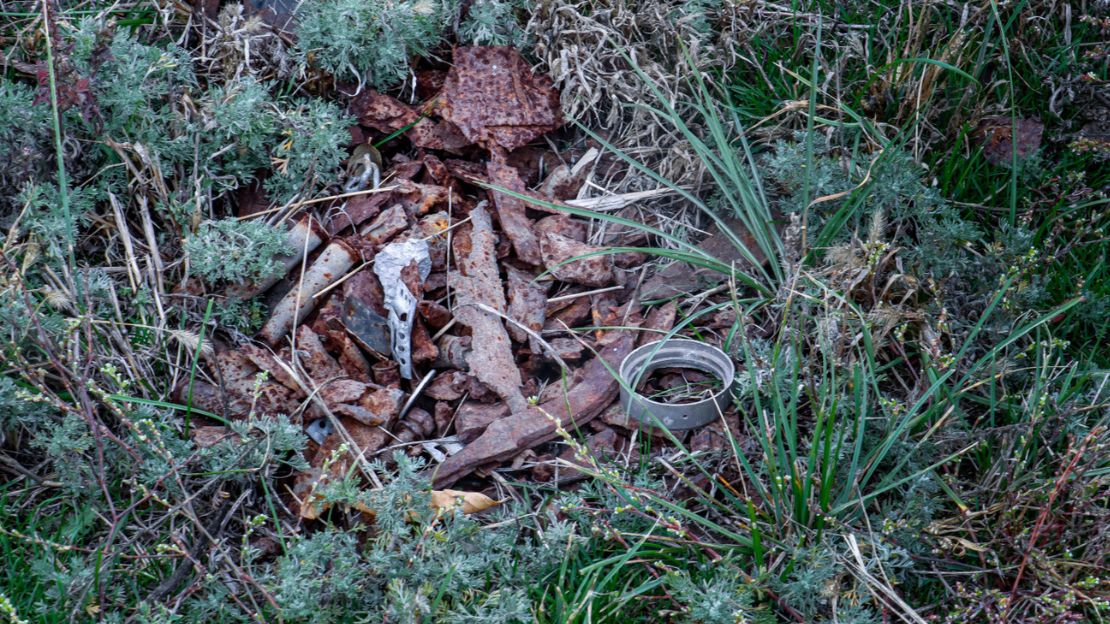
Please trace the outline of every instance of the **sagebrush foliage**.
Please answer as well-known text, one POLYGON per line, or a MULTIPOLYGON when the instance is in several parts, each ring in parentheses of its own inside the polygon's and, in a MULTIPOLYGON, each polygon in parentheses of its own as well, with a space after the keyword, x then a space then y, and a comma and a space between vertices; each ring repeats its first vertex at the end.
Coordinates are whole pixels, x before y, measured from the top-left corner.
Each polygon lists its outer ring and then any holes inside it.
POLYGON ((475 0, 468 7, 465 15, 459 24, 458 35, 460 42, 472 45, 488 45, 525 47, 527 35, 521 27, 516 14, 527 7, 527 3, 522 0, 475 0))
MULTIPOLYGON (((65 61, 75 74, 88 79, 79 95, 84 104, 63 110, 64 138, 81 143, 81 165, 68 173, 73 184, 85 175, 95 176, 81 187, 124 195, 130 170, 119 166, 120 157, 133 159, 143 167, 154 168, 166 182, 170 201, 183 205, 196 201, 198 190, 215 200, 272 170, 265 185, 272 201, 283 202, 317 192, 338 179, 350 119, 334 104, 318 99, 275 95, 275 87, 249 77, 202 86, 189 52, 171 43, 148 43, 132 30, 115 29, 98 20, 84 18, 58 47, 71 51, 65 61)), ((35 103, 31 89, 0 79, 0 137, 27 154, 41 155, 51 139, 49 104, 35 103)), ((0 183, 18 189, 28 183, 48 183, 53 176, 52 161, 40 157, 0 169, 0 183)), ((193 206, 193 210, 211 210, 211 206, 193 206)))
MULTIPOLYGON (((0 160, 0 217, 4 214, 26 181, 41 179, 52 165, 49 150, 51 126, 49 105, 45 103, 37 103, 33 89, 27 85, 11 81, 0 75, 0 145, 4 146, 6 157, 0 160)), ((5 228, 11 224, 0 222, 5 228)))
POLYGON ((403 81, 410 71, 410 59, 425 55, 439 42, 448 23, 452 20, 456 10, 454 0, 321 0, 300 4, 297 14, 297 51, 302 62, 322 68, 340 79, 384 89, 394 86, 403 81))
POLYGON ((192 271, 210 283, 231 283, 252 282, 277 275, 283 268, 277 259, 278 255, 292 253, 282 231, 262 222, 231 219, 203 223, 195 234, 185 240, 185 249, 192 271))
POLYGON ((346 155, 342 148, 351 138, 346 128, 354 122, 333 103, 318 100, 300 101, 281 114, 278 140, 272 150, 273 172, 264 185, 267 191, 277 201, 287 201, 297 196, 311 195, 315 190, 335 181, 338 177, 339 165, 346 155))

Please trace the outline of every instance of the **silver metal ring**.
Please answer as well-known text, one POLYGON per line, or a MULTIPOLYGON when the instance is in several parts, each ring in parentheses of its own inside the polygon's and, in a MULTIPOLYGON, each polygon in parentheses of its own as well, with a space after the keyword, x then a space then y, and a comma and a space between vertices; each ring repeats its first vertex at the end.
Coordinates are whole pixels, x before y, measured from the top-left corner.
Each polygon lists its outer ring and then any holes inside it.
POLYGON ((630 417, 650 426, 662 425, 671 430, 686 430, 712 423, 725 410, 732 399, 731 391, 735 378, 735 365, 722 350, 702 342, 686 339, 671 339, 662 343, 656 342, 641 346, 627 355, 620 365, 619 373, 622 380, 621 389, 621 403, 630 417), (666 404, 645 397, 636 392, 635 388, 643 378, 654 370, 668 367, 689 368, 703 371, 718 377, 722 383, 722 388, 712 396, 696 402, 683 404, 666 404))

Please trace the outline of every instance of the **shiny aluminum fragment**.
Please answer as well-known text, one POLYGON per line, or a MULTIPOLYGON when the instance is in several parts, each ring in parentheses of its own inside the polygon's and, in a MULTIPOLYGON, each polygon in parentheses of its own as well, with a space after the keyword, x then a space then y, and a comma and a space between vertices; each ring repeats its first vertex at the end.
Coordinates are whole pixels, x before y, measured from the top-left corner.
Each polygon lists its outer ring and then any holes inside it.
POLYGON ((403 282, 400 272, 415 260, 422 283, 432 271, 428 242, 417 238, 404 241, 387 244, 375 257, 374 270, 384 290, 384 304, 389 313, 388 318, 390 328, 393 357, 399 364, 402 377, 412 380, 413 374, 411 352, 413 327, 418 300, 403 282))
POLYGON ((686 339, 672 339, 646 344, 628 354, 621 363, 619 373, 621 380, 621 404, 630 417, 648 426, 660 425, 672 431, 687 430, 708 424, 719 418, 733 399, 732 390, 735 378, 735 366, 731 359, 720 349, 702 342, 686 339), (722 383, 722 389, 705 399, 691 403, 677 404, 665 404, 646 397, 635 391, 635 387, 655 369, 674 367, 700 370, 716 376, 722 383))

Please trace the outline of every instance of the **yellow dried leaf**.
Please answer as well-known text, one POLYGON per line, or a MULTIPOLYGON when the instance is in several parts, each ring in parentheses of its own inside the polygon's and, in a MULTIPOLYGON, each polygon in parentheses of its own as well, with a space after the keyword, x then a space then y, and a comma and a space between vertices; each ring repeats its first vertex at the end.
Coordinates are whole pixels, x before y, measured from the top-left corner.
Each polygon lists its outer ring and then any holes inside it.
POLYGON ((458 506, 460 498, 463 514, 469 514, 479 512, 498 505, 503 501, 497 501, 479 492, 469 492, 447 489, 434 491, 431 495, 431 504, 434 509, 451 509, 458 506))

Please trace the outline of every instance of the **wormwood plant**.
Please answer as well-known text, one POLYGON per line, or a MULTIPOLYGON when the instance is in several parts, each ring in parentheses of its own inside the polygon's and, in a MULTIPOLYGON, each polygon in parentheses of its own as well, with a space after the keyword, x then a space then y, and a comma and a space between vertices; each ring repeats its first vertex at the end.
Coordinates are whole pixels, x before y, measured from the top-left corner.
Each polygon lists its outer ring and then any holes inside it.
POLYGON ((240 221, 233 218, 203 223, 195 234, 185 240, 185 249, 192 271, 210 283, 245 281, 255 281, 274 276, 282 270, 281 264, 275 259, 278 255, 291 253, 282 231, 260 221, 240 221))
POLYGON ((7 156, 0 164, 0 214, 4 214, 26 180, 41 179, 49 161, 47 149, 49 142, 49 108, 42 103, 36 104, 34 92, 28 85, 8 81, 5 77, 0 77, 0 144, 4 145, 7 156))
POLYGON ((454 0, 322 0, 302 3, 297 10, 297 52, 302 62, 324 69, 342 80, 352 81, 360 85, 369 84, 378 89, 385 89, 401 82, 409 72, 411 58, 425 55, 439 42, 445 27, 455 16, 454 0))
POLYGON ((518 23, 517 13, 527 7, 527 3, 520 0, 476 0, 469 5, 459 26, 458 35, 460 41, 475 45, 509 45, 519 47, 524 47, 527 35, 518 23))
POLYGON ((347 156, 342 148, 349 140, 348 126, 354 122, 333 103, 320 100, 306 100, 283 112, 279 118, 280 130, 272 154, 273 173, 265 182, 266 191, 280 201, 287 201, 298 195, 309 194, 333 181, 337 178, 340 162, 347 156))

